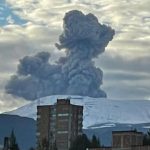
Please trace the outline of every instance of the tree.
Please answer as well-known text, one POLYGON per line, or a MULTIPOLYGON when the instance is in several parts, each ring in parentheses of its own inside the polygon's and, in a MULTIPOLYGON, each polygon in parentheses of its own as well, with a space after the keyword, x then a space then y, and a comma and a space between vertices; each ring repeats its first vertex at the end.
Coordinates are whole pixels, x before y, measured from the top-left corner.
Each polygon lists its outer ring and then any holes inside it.
POLYGON ((10 137, 10 142, 11 146, 12 146, 16 144, 16 137, 14 133, 14 130, 12 130, 10 137))
POLYGON ((42 141, 42 150, 48 150, 49 146, 48 140, 45 138, 43 138, 42 141))
POLYGON ((94 135, 92 137, 91 144, 90 148, 99 148, 101 146, 100 143, 99 139, 94 135))
POLYGON ((143 140, 143 145, 150 145, 150 130, 149 130, 146 132, 148 133, 144 135, 143 140))
POLYGON ((13 129, 10 136, 10 150, 19 150, 19 147, 16 141, 16 137, 13 129))
POLYGON ((30 146, 29 150, 35 150, 35 148, 31 147, 30 146))
POLYGON ((94 135, 93 134, 92 140, 89 140, 87 136, 84 134, 79 136, 78 136, 71 145, 71 146, 70 150, 86 150, 88 148, 99 148, 100 146, 100 142, 98 138, 94 135))
POLYGON ((53 150, 58 150, 57 147, 56 142, 55 140, 53 150))
POLYGON ((74 141, 71 145, 70 150, 86 150, 86 148, 90 147, 91 143, 90 141, 84 133, 83 135, 79 135, 74 141))
POLYGON ((38 145, 37 150, 42 150, 42 147, 39 141, 38 140, 38 145))

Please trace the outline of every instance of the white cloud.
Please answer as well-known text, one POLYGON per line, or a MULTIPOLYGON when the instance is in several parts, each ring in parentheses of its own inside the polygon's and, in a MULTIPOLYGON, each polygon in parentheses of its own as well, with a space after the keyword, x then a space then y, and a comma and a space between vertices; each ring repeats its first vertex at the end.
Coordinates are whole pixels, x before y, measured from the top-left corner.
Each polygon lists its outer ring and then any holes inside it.
MULTIPOLYGON (((77 9, 81 10, 86 13, 94 13, 98 18, 100 22, 105 23, 111 26, 115 29, 116 33, 115 37, 109 44, 106 50, 106 53, 102 55, 98 58, 97 65, 104 70, 104 89, 106 86, 106 91, 110 97, 121 97, 121 95, 117 95, 121 88, 123 83, 124 86, 121 93, 129 93, 129 89, 136 87, 136 83, 140 85, 141 89, 144 88, 148 88, 146 82, 142 82, 137 79, 136 82, 137 83, 133 82, 133 87, 129 86, 130 76, 135 70, 137 72, 137 76, 141 73, 148 73, 148 63, 147 59, 150 55, 149 51, 150 45, 150 9, 149 0, 123 0, 119 1, 115 0, 98 0, 94 1, 90 0, 17 0, 5 0, 12 9, 14 13, 23 19, 27 20, 27 23, 24 25, 16 25, 14 24, 5 26, 0 28, 0 51, 1 53, 0 58, 0 62, 7 62, 5 63, 0 63, 0 70, 3 70, 5 74, 14 73, 16 69, 17 65, 19 59, 26 55, 30 55, 40 51, 50 51, 52 54, 52 61, 54 61, 60 56, 64 54, 64 53, 57 50, 54 45, 58 40, 58 36, 61 34, 62 26, 62 20, 64 15, 66 11, 73 9, 77 9), (112 88, 116 85, 112 82, 114 79, 113 77, 108 79, 108 75, 121 75, 117 70, 123 71, 125 70, 129 75, 128 82, 124 83, 123 79, 115 79, 117 83, 118 83, 114 91, 112 88), (138 70, 136 66, 139 66, 139 70, 138 70)), ((143 92, 142 96, 147 95, 149 93, 143 92)), ((134 90, 133 94, 136 96, 136 92, 134 90)), ((148 83, 149 78, 145 79, 148 83)), ((142 93, 142 89, 140 93, 142 93)))
POLYGON ((6 20, 7 20, 8 24, 14 24, 15 22, 16 21, 12 18, 11 14, 10 16, 8 16, 6 20))
POLYGON ((3 91, 0 91, 0 113, 7 112, 5 111, 10 111, 26 104, 30 102, 28 101, 27 101, 23 99, 17 97, 13 97, 10 95, 6 94, 5 95, 3 91))

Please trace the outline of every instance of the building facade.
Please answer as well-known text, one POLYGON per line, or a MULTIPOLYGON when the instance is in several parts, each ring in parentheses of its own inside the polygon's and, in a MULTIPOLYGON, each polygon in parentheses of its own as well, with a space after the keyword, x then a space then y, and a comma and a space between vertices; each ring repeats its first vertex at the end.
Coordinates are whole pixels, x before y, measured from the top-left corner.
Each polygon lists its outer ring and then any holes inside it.
POLYGON ((115 148, 126 148, 134 146, 139 146, 143 145, 143 134, 142 132, 132 131, 113 131, 112 134, 112 147, 115 148))
POLYGON ((113 131, 112 134, 112 147, 108 147, 92 148, 87 149, 90 150, 150 150, 150 146, 144 146, 143 143, 143 134, 142 132, 132 131, 113 131))
POLYGON ((83 106, 72 105, 69 99, 57 99, 57 103, 53 105, 42 106, 38 106, 37 109, 37 148, 40 149, 44 149, 53 150, 57 148, 59 150, 67 150, 69 149, 71 144, 78 135, 82 134, 82 130, 83 112, 83 106))

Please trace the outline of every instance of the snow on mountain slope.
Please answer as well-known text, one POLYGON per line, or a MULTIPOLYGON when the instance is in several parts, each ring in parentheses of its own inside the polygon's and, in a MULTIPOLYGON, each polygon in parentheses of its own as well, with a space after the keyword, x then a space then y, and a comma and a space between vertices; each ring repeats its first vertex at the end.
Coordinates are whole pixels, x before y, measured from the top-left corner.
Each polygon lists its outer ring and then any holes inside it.
POLYGON ((68 96, 54 95, 56 96, 52 96, 41 98, 22 107, 10 112, 7 112, 7 114, 17 115, 36 119, 36 114, 37 110, 36 109, 37 105, 45 105, 54 104, 58 98, 70 98, 72 104, 82 105, 84 106, 83 127, 86 128, 96 128, 101 126, 99 125, 105 124, 113 126, 115 125, 112 123, 129 124, 150 123, 150 101, 146 100, 118 100, 113 100, 102 98, 94 98, 78 96, 68 96))

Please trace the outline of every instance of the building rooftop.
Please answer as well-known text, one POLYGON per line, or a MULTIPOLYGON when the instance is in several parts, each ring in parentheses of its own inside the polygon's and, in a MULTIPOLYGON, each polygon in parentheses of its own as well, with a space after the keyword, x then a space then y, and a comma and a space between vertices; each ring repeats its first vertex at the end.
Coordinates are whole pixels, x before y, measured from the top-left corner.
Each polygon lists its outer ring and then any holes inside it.
POLYGON ((140 134, 144 134, 141 132, 139 132, 135 130, 129 130, 125 131, 112 131, 112 134, 117 134, 126 133, 124 134, 129 133, 140 134))
POLYGON ((66 98, 68 99, 57 99, 57 104, 70 104, 70 99, 66 98))

